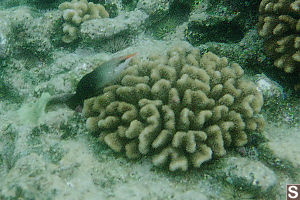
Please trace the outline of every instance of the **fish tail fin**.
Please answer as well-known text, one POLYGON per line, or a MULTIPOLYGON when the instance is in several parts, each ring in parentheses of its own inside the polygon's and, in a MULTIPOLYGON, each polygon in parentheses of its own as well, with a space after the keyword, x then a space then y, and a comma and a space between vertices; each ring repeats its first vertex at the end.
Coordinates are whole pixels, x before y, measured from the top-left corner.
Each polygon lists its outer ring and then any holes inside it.
POLYGON ((68 93, 69 94, 58 95, 51 98, 49 100, 46 104, 45 109, 45 111, 47 111, 52 107, 56 105, 60 105, 65 104, 69 106, 71 108, 68 104, 70 104, 70 102, 72 102, 73 97, 74 99, 74 94, 68 93))

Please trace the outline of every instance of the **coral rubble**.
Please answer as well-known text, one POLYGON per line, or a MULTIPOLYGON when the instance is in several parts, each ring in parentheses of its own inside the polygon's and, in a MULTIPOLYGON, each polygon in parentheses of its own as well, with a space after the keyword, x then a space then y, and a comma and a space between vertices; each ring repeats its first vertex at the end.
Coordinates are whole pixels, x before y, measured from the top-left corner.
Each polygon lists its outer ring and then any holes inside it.
MULTIPOLYGON (((267 54, 274 58, 274 65, 279 68, 283 69, 287 73, 293 73, 298 74, 299 78, 300 79, 300 14, 300 0, 262 0, 260 4, 259 10, 260 14, 258 26, 258 32, 260 36, 267 38, 264 45, 266 54, 267 54)), ((300 87, 300 81, 299 79, 298 85, 294 88, 300 87)))
POLYGON ((264 120, 258 115, 263 103, 262 96, 253 83, 242 79, 243 71, 239 65, 234 63, 229 66, 226 58, 220 58, 212 53, 206 53, 202 57, 197 49, 187 49, 179 47, 174 47, 164 56, 153 55, 147 61, 134 60, 124 74, 119 85, 110 86, 104 89, 104 94, 86 101, 82 112, 88 117, 87 126, 89 130, 99 132, 101 139, 111 148, 117 152, 125 151, 128 158, 137 158, 143 155, 151 154, 153 165, 160 166, 168 164, 171 171, 179 170, 186 171, 189 166, 198 167, 213 157, 220 157, 226 154, 226 148, 230 146, 244 146, 247 142, 247 133, 253 131, 262 131, 264 120))
POLYGON ((129 12, 121 12, 116 16, 112 18, 107 18, 100 20, 91 20, 83 22, 80 28, 80 35, 84 43, 94 46, 97 44, 102 47, 102 46, 107 45, 107 41, 109 40, 114 43, 114 39, 120 37, 120 36, 124 38, 123 40, 129 36, 129 38, 135 37, 139 34, 144 32, 145 30, 150 29, 153 24, 157 23, 170 13, 170 4, 168 0, 160 0, 156 1, 148 0, 139 0, 138 2, 134 1, 123 1, 126 5, 130 7, 129 2, 133 3, 135 7, 131 7, 129 12))
POLYGON ((118 36, 123 33, 126 33, 125 39, 128 35, 132 36, 131 32, 138 32, 143 29, 142 27, 148 17, 144 12, 139 10, 135 10, 130 12, 121 14, 114 18, 109 18, 95 21, 95 20, 86 21, 81 25, 80 29, 80 33, 83 40, 84 41, 90 44, 93 43, 111 39, 118 36))
POLYGON ((63 25, 63 31, 65 35, 63 36, 62 41, 66 43, 69 43, 75 40, 78 36, 77 31, 78 33, 78 27, 82 22, 93 19, 101 18, 105 18, 109 17, 109 15, 101 4, 95 4, 86 0, 73 0, 70 2, 65 2, 59 5, 59 10, 63 11, 63 18, 65 22, 63 25))

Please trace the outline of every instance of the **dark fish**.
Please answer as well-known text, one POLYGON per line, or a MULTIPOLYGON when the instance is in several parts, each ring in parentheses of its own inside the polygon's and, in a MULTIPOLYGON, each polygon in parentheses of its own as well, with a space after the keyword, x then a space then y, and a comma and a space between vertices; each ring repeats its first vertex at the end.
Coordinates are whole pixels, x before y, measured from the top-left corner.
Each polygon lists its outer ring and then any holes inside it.
POLYGON ((119 76, 122 71, 127 67, 132 57, 136 55, 136 53, 129 55, 115 58, 103 63, 91 72, 85 75, 79 82, 77 86, 75 94, 66 94, 52 97, 48 102, 46 106, 46 109, 51 106, 58 104, 65 104, 69 107, 74 110, 78 110, 83 107, 84 100, 98 95, 102 93, 103 88, 109 84, 113 83, 119 76))

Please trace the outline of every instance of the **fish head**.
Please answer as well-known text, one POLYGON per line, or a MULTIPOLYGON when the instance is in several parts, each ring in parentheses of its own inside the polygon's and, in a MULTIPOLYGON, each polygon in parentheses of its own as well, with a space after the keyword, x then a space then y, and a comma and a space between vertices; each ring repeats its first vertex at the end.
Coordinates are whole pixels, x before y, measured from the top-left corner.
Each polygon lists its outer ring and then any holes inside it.
POLYGON ((124 56, 119 57, 114 59, 115 64, 113 65, 114 67, 113 73, 115 74, 119 74, 127 67, 131 60, 137 53, 132 53, 134 54, 131 54, 124 56))

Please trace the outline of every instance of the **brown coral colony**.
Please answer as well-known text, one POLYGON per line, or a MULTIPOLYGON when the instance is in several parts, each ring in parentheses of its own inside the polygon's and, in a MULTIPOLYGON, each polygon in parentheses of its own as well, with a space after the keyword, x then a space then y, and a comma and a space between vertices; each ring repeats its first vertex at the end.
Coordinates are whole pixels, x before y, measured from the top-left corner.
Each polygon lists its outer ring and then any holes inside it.
POLYGON ((90 131, 98 132, 100 139, 116 152, 121 152, 125 151, 128 158, 138 158, 144 155, 151 155, 153 164, 158 167, 168 165, 171 171, 180 170, 185 171, 190 166, 198 168, 205 162, 215 157, 220 157, 226 154, 226 148, 230 146, 244 146, 247 142, 247 134, 252 131, 262 131, 264 120, 258 115, 263 103, 262 95, 258 92, 254 83, 242 79, 243 71, 239 65, 234 63, 229 66, 226 58, 220 58, 212 53, 207 53, 200 57, 199 50, 177 47, 168 51, 167 55, 163 56, 154 55, 144 61, 136 57, 126 70, 119 84, 106 87, 102 95, 85 101, 83 113, 88 117, 87 126, 90 131))
MULTIPOLYGON (((265 42, 264 46, 266 54, 274 58, 274 65, 279 68, 283 69, 287 73, 293 73, 298 74, 299 78, 300 79, 300 0, 262 0, 259 9, 260 14, 258 26, 258 31, 259 35, 267 39, 265 42)), ((300 80, 298 82, 299 85, 294 87, 300 87, 300 80)))
POLYGON ((63 20, 64 18, 63 31, 64 35, 62 39, 63 43, 70 43, 77 39, 78 35, 79 28, 78 27, 82 22, 93 19, 101 18, 105 18, 109 17, 109 15, 105 9, 101 4, 95 4, 86 0, 73 0, 70 2, 65 2, 59 5, 59 11, 60 9, 63 13, 63 20))

